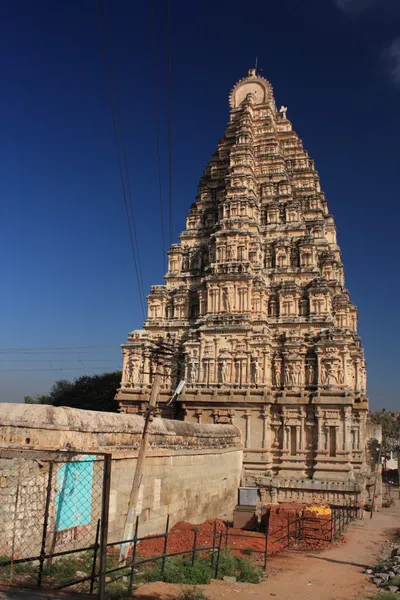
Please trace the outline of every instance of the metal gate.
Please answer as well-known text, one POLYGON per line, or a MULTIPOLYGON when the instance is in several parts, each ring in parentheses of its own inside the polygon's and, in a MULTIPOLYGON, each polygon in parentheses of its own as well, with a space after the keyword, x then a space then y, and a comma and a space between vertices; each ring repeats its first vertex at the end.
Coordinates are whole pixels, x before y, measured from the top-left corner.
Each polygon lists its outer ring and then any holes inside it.
POLYGON ((56 451, 0 450, 0 584, 34 588, 55 589, 69 588, 77 592, 90 593, 98 597, 103 595, 108 519, 109 487, 112 455, 56 451))

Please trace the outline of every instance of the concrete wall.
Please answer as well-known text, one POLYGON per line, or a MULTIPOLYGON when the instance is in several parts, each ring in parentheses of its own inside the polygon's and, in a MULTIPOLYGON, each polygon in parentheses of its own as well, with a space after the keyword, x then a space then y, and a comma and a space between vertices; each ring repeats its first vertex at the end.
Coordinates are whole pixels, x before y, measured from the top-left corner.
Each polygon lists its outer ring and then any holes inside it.
MULTIPOLYGON (((194 523, 199 523, 209 518, 231 515, 237 500, 237 490, 241 474, 243 456, 239 430, 231 425, 204 425, 155 418, 151 426, 150 444, 144 481, 138 506, 141 516, 141 534, 163 531, 168 513, 171 525, 180 520, 189 520, 194 523)), ((7 404, 3 402, 0 406, 0 458, 4 457, 9 449, 46 451, 105 452, 112 454, 112 466, 110 512, 110 539, 121 538, 143 425, 143 418, 137 415, 114 414, 38 405, 7 404)), ((11 471, 5 475, 0 472, 0 485, 4 485, 3 494, 16 483, 11 471)))

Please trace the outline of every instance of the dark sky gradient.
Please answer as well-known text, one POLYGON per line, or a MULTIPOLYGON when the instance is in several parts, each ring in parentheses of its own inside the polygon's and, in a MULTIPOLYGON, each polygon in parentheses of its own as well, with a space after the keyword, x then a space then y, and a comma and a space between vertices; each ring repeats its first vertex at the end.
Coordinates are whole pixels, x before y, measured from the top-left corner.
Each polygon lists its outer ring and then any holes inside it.
MULTIPOLYGON (((2 327, 0 358, 0 401, 21 401, 24 395, 46 392, 56 379, 116 368, 120 365, 119 345, 142 321, 116 157, 104 67, 102 60, 95 0, 5 0, 1 4, 0 45, 2 84, 1 107, 1 252, 2 292, 0 296, 2 327), (73 353, 14 355, 3 351, 8 348, 83 346, 107 345, 73 353)), ((258 65, 274 87, 277 104, 288 106, 288 115, 317 166, 337 228, 344 261, 347 285, 359 311, 359 327, 368 360, 369 393, 373 407, 398 408, 399 336, 399 269, 400 3, 389 0, 286 0, 248 4, 233 0, 190 2, 172 0, 172 98, 173 208, 174 238, 183 229, 185 216, 195 196, 199 178, 225 128, 228 117, 228 95, 232 86, 252 67, 258 54, 258 65)), ((152 69, 149 3, 130 0, 109 0, 115 56, 145 288, 161 282, 164 275, 157 177, 154 88, 152 69)), ((156 12, 161 149, 164 197, 168 191, 166 2, 155 0, 156 12)))

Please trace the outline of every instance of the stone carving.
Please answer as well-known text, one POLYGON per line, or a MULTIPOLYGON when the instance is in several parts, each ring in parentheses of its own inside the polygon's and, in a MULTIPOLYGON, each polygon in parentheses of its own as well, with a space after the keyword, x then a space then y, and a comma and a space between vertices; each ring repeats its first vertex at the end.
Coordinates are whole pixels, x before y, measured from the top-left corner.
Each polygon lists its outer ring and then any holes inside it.
POLYGON ((125 362, 125 366, 123 375, 123 379, 124 383, 129 384, 133 383, 138 382, 139 376, 139 365, 138 363, 139 357, 133 357, 132 355, 128 355, 125 362))
POLYGON ((295 363, 291 362, 285 364, 284 378, 284 382, 285 386, 292 386, 296 384, 296 368, 295 363))
MULTIPOLYGON (((268 451, 285 445, 286 461, 282 467, 288 476, 299 477, 301 472, 312 474, 314 452, 332 452, 330 468, 334 470, 334 452, 348 448, 350 439, 340 437, 344 406, 357 415, 367 412, 365 361, 357 329, 357 311, 343 282, 343 268, 333 221, 313 163, 287 118, 287 107, 277 109, 269 81, 255 74, 238 82, 231 94, 232 111, 227 130, 205 170, 179 242, 171 246, 165 285, 152 286, 148 297, 149 317, 142 330, 131 333, 124 345, 123 383, 118 398, 122 410, 136 410, 148 401, 152 379, 146 353, 154 340, 169 334, 177 350, 169 374, 165 373, 160 398, 160 407, 171 397, 171 388, 183 368, 181 355, 189 356, 186 377, 191 389, 184 399, 189 418, 202 409, 201 423, 212 423, 211 413, 249 405, 248 418, 235 420, 244 426, 243 439, 251 445, 246 448, 246 460, 260 459, 252 449, 264 449, 269 471, 274 463, 274 474, 281 474, 278 453, 272 459, 268 451), (324 433, 324 410, 336 410, 335 401, 341 408, 333 425, 324 433), (260 427, 260 415, 267 404, 272 406, 271 429, 260 427), (284 426, 277 425, 280 408, 297 408, 291 414, 284 426), (309 454, 305 463, 294 453, 300 450, 309 454), (298 461, 296 469, 290 472, 290 461, 298 461), (304 417, 304 406, 314 414, 304 417), (317 414, 316 404, 326 407, 317 414), (252 93, 250 104, 245 98, 252 93), (337 429, 334 439, 331 427, 337 429)), ((315 472, 323 478, 324 466, 319 465, 315 472)), ((360 471, 358 462, 353 472, 360 471)))
POLYGON ((282 373, 282 363, 279 359, 274 361, 274 382, 275 386, 279 386, 281 385, 282 373))
POLYGON ((196 360, 192 359, 191 359, 189 363, 188 370, 188 383, 193 384, 197 382, 198 380, 198 364, 196 360))
POLYGON ((309 385, 313 385, 315 381, 315 370, 314 363, 310 361, 308 361, 306 367, 306 383, 309 385))
POLYGON ((343 370, 341 366, 338 361, 333 361, 328 359, 322 363, 321 368, 321 384, 329 386, 334 386, 343 383, 343 370))
POLYGON ((223 359, 223 360, 220 361, 219 368, 219 379, 220 383, 225 384, 227 381, 227 361, 223 359))
POLYGON ((295 363, 294 367, 294 371, 293 375, 294 379, 294 383, 298 386, 300 386, 304 385, 304 372, 303 368, 302 363, 298 361, 298 362, 295 363))
POLYGON ((260 366, 258 360, 258 358, 254 358, 252 362, 252 382, 257 385, 259 380, 260 370, 260 366))
POLYGON ((287 107, 283 106, 282 105, 279 111, 279 112, 285 120, 286 117, 287 109, 287 107))
POLYGON ((223 290, 223 309, 226 311, 230 311, 231 309, 230 305, 229 290, 225 288, 223 290))

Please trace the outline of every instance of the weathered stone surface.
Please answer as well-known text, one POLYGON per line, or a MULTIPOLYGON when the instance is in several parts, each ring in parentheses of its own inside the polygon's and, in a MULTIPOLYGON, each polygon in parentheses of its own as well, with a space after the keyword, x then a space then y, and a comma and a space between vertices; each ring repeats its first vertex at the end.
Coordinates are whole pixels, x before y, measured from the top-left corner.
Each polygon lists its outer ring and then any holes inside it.
MULTIPOLYGON (((165 285, 153 286, 148 297, 148 316, 143 329, 131 332, 123 349, 123 377, 117 397, 121 411, 143 413, 150 394, 154 369, 148 351, 154 341, 168 333, 172 341, 183 350, 173 371, 188 382, 175 409, 176 418, 198 423, 235 423, 241 430, 245 446, 244 461, 247 478, 272 475, 283 479, 333 481, 341 482, 365 478, 366 420, 368 408, 364 354, 357 333, 357 310, 345 288, 343 266, 334 223, 313 162, 287 117, 287 108, 277 109, 271 84, 251 69, 248 76, 237 83, 230 94, 230 119, 227 129, 200 182, 196 200, 191 206, 180 242, 171 246, 165 285)), ((167 368, 163 377, 160 399, 164 411, 171 411, 166 405, 176 384, 167 368)), ((302 499, 295 486, 292 499, 302 499)))
MULTIPOLYGON (((0 522, 11 527, 8 535, 3 532, 2 540, 7 546, 12 540, 12 521, 9 517, 15 509, 16 491, 19 480, 25 482, 19 490, 18 515, 21 520, 18 531, 22 539, 34 528, 34 524, 43 521, 47 469, 41 467, 40 460, 46 466, 53 450, 72 450, 76 452, 106 452, 112 455, 111 495, 110 500, 110 539, 121 539, 137 457, 137 450, 143 428, 143 418, 138 415, 114 414, 38 405, 6 404, 0 403, 0 522)), ((140 535, 163 531, 169 513, 171 527, 178 519, 199 523, 209 518, 224 516, 232 512, 237 502, 237 490, 242 470, 243 456, 239 430, 232 425, 213 425, 175 422, 157 418, 151 424, 150 444, 147 455, 140 513, 141 526, 140 535)), ((39 534, 36 541, 40 545, 41 527, 35 529, 39 534)), ((10 550, 9 546, 0 549, 5 555, 10 550)))
MULTIPOLYGON (((140 441, 144 423, 143 416, 81 410, 65 407, 55 407, 47 405, 30 405, 7 403, 0 403, 0 447, 25 446, 33 449, 36 445, 42 449, 73 449, 87 451, 96 449, 103 451, 107 448, 136 448, 140 441)), ((235 426, 229 424, 214 426, 207 424, 199 424, 155 418, 150 425, 150 446, 185 448, 203 447, 207 448, 237 446, 241 445, 240 432, 235 426)))

